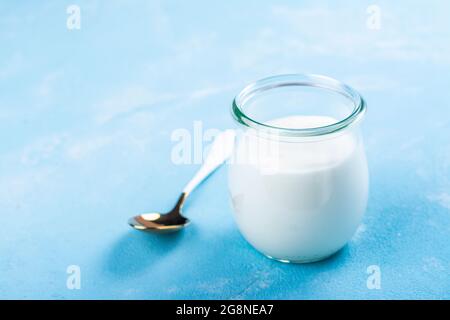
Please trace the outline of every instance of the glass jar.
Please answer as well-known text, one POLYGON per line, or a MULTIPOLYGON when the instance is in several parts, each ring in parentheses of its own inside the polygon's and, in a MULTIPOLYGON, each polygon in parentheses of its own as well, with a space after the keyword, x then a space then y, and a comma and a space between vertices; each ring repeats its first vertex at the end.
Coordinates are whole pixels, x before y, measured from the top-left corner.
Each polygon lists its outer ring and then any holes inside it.
POLYGON ((366 110, 366 104, 362 97, 352 88, 329 77, 314 75, 280 75, 260 80, 247 86, 233 99, 232 116, 240 126, 236 146, 228 170, 229 190, 237 226, 248 242, 265 255, 283 262, 305 263, 321 260, 335 253, 347 243, 359 225, 367 205, 368 191, 368 171, 364 148, 358 125, 366 110))

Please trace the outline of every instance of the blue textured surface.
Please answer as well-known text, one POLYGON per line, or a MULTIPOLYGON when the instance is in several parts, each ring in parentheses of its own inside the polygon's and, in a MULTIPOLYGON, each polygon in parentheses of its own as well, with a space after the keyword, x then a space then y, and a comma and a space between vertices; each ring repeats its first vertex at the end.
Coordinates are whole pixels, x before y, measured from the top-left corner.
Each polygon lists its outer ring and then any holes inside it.
POLYGON ((71 2, 1 1, 0 8, 0 298, 284 298, 288 299, 369 298, 450 298, 450 30, 448 1, 377 1, 382 13, 380 31, 366 27, 368 2, 292 1, 276 4, 258 1, 194 2, 182 1, 76 1, 81 9, 81 30, 66 29, 67 7, 71 2), (371 175, 371 192, 365 220, 348 246, 329 260, 309 265, 285 265, 268 259, 253 250, 240 235, 233 221, 226 191, 226 171, 222 168, 192 196, 185 212, 194 222, 186 231, 170 236, 149 235, 130 230, 125 221, 135 212, 170 209, 180 189, 196 170, 198 165, 174 165, 171 161, 171 132, 178 128, 192 129, 194 120, 202 120, 205 128, 226 128, 233 125, 228 113, 231 100, 244 84, 269 75, 289 72, 326 74, 351 84, 365 96, 370 107, 363 128, 371 175), (66 267, 75 264, 81 267, 81 290, 68 290, 66 267), (381 290, 368 290, 366 268, 377 264, 381 271, 381 290))

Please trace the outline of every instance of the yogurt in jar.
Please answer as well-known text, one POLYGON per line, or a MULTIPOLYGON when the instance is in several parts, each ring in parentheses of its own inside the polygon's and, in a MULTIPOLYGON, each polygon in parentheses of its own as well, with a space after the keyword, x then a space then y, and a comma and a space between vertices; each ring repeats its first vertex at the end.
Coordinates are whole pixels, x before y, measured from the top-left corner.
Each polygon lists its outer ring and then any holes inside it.
MULTIPOLYGON (((271 138, 250 130, 243 133, 237 143, 233 158, 229 168, 229 188, 236 222, 241 232, 248 242, 267 256, 286 262, 310 262, 319 260, 331 255, 344 246, 351 237, 360 223, 367 204, 368 192, 368 171, 363 145, 358 135, 350 129, 322 137, 306 138, 301 141, 276 141, 274 150, 273 141, 268 143, 271 138), (270 144, 271 152, 266 152, 270 144)), ((266 122, 268 125, 284 128, 314 128, 326 126, 338 122, 334 118, 322 116, 290 116, 266 122)))

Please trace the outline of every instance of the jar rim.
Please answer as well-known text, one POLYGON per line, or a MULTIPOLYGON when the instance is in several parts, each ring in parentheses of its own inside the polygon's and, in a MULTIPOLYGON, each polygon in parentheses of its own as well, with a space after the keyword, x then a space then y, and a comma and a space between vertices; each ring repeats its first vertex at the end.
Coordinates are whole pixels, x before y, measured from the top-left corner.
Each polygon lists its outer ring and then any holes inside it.
POLYGON ((331 134, 344 129, 354 124, 360 120, 366 112, 367 106, 365 101, 361 95, 351 87, 337 80, 330 77, 316 74, 281 74, 258 80, 248 85, 234 98, 231 111, 233 117, 237 122, 246 127, 263 131, 270 134, 294 137, 307 137, 331 134), (353 103, 353 109, 351 113, 343 119, 329 125, 310 128, 287 128, 270 125, 254 119, 245 114, 243 107, 248 100, 259 93, 264 92, 282 87, 294 87, 292 86, 310 87, 314 87, 328 90, 342 95, 353 103))

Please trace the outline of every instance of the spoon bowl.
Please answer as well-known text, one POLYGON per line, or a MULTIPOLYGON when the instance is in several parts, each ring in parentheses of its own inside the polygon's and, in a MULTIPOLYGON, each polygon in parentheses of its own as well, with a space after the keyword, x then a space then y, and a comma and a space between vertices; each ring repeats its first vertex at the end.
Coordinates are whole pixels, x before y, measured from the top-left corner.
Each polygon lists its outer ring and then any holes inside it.
POLYGON ((147 219, 148 214, 143 214, 133 217, 128 220, 128 224, 132 227, 137 230, 152 232, 157 233, 169 233, 177 231, 183 228, 189 224, 190 220, 184 217, 178 222, 173 221, 169 221, 169 223, 165 222, 167 214, 152 213, 151 215, 156 215, 160 217, 153 219, 147 219))
POLYGON ((189 224, 190 220, 185 217, 181 214, 181 209, 186 197, 186 193, 182 193, 176 205, 170 212, 166 213, 146 213, 138 215, 133 217, 128 220, 128 224, 136 230, 153 232, 164 233, 168 233, 177 231, 183 228, 189 224))

